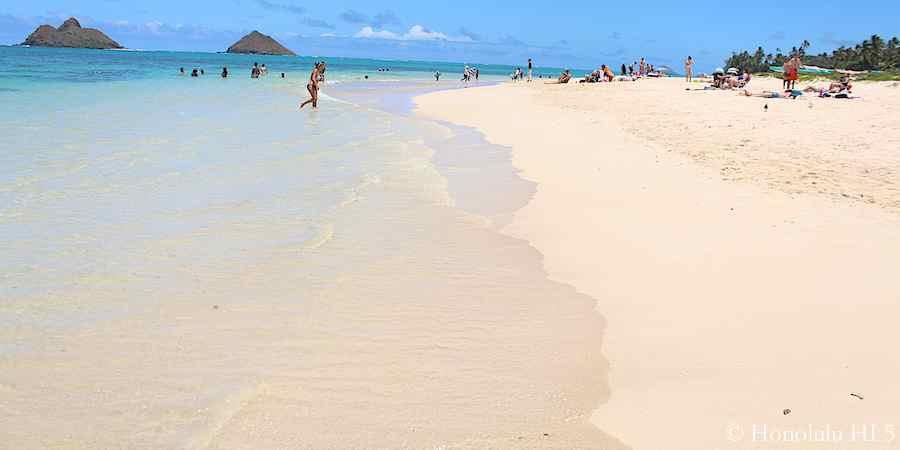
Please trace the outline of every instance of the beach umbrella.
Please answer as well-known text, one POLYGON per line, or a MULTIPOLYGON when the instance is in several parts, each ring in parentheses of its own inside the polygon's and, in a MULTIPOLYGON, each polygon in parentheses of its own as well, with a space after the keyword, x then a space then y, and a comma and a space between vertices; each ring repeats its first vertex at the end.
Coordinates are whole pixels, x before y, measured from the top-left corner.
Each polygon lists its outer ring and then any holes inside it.
POLYGON ((716 68, 713 73, 716 74, 724 74, 725 72, 723 68, 719 67, 720 68, 716 68))
POLYGON ((733 67, 729 68, 727 71, 728 75, 729 74, 735 75, 738 74, 738 69, 733 67))
POLYGON ((670 67, 666 66, 661 66, 654 69, 658 71, 658 72, 667 73, 669 73, 673 71, 670 67))

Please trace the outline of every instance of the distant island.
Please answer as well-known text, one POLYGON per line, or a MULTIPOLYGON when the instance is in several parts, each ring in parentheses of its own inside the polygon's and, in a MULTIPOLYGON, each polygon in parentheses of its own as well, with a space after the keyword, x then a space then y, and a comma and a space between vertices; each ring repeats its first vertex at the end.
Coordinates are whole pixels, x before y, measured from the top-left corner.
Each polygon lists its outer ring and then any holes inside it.
POLYGON ((82 28, 78 20, 73 17, 67 20, 58 28, 48 25, 41 25, 25 39, 22 45, 46 47, 85 48, 98 49, 122 49, 122 46, 99 30, 88 28, 82 28))
POLYGON ((247 54, 273 55, 296 56, 296 54, 283 46, 274 39, 257 31, 253 31, 228 48, 226 53, 247 54))

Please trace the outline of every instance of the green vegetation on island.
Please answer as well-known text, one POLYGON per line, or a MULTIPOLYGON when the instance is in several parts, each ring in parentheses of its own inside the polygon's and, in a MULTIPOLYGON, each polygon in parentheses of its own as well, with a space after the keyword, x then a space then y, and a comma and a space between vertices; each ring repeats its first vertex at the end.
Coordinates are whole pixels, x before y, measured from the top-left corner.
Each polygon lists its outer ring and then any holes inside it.
POLYGON ((774 54, 766 52, 762 47, 758 47, 754 53, 743 51, 734 53, 725 62, 726 67, 733 67, 741 69, 748 69, 754 73, 764 73, 769 72, 771 66, 781 66, 794 54, 800 54, 803 65, 819 67, 825 69, 833 69, 871 72, 863 78, 870 78, 874 80, 895 80, 900 79, 900 39, 894 37, 886 41, 876 34, 853 47, 846 47, 842 46, 829 54, 824 52, 817 55, 807 54, 807 50, 810 46, 810 41, 804 40, 799 47, 794 47, 786 54, 779 47, 774 54))

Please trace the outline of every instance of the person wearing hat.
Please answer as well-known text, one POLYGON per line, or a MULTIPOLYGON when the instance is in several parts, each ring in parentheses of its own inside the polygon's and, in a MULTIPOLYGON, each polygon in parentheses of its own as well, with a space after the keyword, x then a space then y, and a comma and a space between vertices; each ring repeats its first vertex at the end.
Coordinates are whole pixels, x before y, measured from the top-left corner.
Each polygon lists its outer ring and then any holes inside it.
POLYGON ((723 82, 725 78, 725 73, 724 69, 720 68, 716 68, 713 73, 713 88, 720 88, 723 86, 723 82))

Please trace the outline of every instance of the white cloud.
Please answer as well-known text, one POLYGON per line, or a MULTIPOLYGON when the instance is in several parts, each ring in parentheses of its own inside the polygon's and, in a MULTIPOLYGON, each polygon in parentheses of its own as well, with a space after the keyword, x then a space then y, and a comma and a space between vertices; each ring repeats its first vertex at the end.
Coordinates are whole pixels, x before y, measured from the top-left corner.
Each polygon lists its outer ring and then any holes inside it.
POLYGON ((403 37, 406 40, 448 40, 448 36, 443 33, 429 30, 420 25, 413 25, 410 29, 403 37))
POLYGON ((370 26, 365 26, 358 32, 353 36, 357 38, 376 39, 382 39, 395 40, 401 38, 397 34, 386 30, 382 30, 376 31, 370 26))
POLYGON ((421 25, 414 25, 407 31, 403 35, 386 30, 377 30, 370 26, 365 26, 353 36, 359 38, 392 40, 415 41, 438 41, 461 42, 475 42, 470 36, 465 36, 451 37, 442 32, 430 30, 421 25))
POLYGON ((157 34, 161 33, 162 30, 165 24, 163 22, 157 21, 152 21, 145 23, 145 27, 150 33, 157 34))

